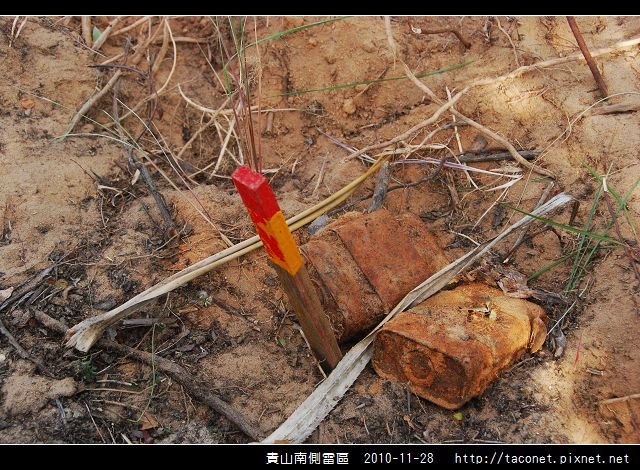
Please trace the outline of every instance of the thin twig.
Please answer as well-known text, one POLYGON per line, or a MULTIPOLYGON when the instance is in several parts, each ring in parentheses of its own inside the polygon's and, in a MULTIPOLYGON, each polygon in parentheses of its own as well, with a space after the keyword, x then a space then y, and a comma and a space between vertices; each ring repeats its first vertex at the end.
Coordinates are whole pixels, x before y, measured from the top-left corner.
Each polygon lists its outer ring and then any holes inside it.
MULTIPOLYGON (((521 232, 518 238, 502 261, 504 264, 508 263, 510 259, 515 252, 524 240, 528 232, 529 228, 527 228, 521 232)), ((546 202, 555 184, 554 181, 550 181, 546 188, 543 191, 534 209, 536 209, 546 202)))
POLYGON ((163 237, 165 241, 170 238, 175 236, 176 232, 176 225, 167 206, 163 196, 158 190, 146 166, 135 157, 132 146, 129 150, 129 164, 139 170, 141 177, 155 201, 157 205, 164 223, 163 226, 163 237))
POLYGON ((135 28, 149 19, 153 17, 151 16, 144 16, 136 21, 132 24, 128 26, 122 28, 112 33, 111 32, 111 37, 113 37, 122 34, 131 30, 135 28))
POLYGON ((26 282, 20 287, 12 292, 12 296, 3 302, 0 306, 0 311, 1 311, 7 308, 22 296, 38 287, 43 280, 51 273, 55 266, 51 266, 44 269, 38 273, 35 277, 30 280, 26 282))
POLYGON ((19 344, 15 338, 6 328, 4 324, 0 318, 0 332, 8 341, 14 348, 21 358, 35 362, 25 349, 19 344))
POLYGON ((520 67, 521 65, 520 61, 518 56, 516 47, 510 35, 502 26, 498 17, 498 16, 493 17, 496 21, 498 29, 506 36, 513 50, 514 55, 517 66, 520 67))
MULTIPOLYGON (((173 77, 177 63, 177 49, 175 41, 172 34, 171 28, 167 20, 165 19, 162 24, 162 28, 167 31, 172 44, 173 52, 173 58, 171 70, 162 86, 153 94, 146 97, 139 102, 132 108, 128 109, 128 111, 121 116, 118 121, 120 122, 133 114, 133 115, 146 103, 153 99, 155 99, 163 94, 173 77)), ((148 43, 153 42, 150 39, 148 43)))
POLYGON ((623 402, 636 399, 640 399, 640 394, 633 394, 622 397, 609 399, 608 399, 600 401, 600 404, 605 404, 603 405, 621 402, 623 402))
POLYGON ((83 39, 87 46, 87 47, 91 48, 92 43, 91 16, 81 16, 81 23, 82 35, 83 39))
MULTIPOLYGON (((98 101, 112 89, 122 74, 123 70, 117 69, 113 76, 102 89, 90 97, 85 102, 72 118, 68 127, 61 137, 61 138, 65 137, 71 133, 77 124, 94 105, 98 101)), ((132 57, 131 62, 134 66, 138 64, 142 58, 144 51, 159 32, 159 27, 153 34, 150 39, 140 46, 138 48, 132 57)))
POLYGON ((152 71, 152 75, 156 73, 160 67, 168 49, 170 36, 169 37, 168 23, 169 22, 165 21, 165 26, 163 31, 163 35, 161 48, 159 52, 154 60, 152 71))
POLYGON ((414 126, 403 133, 387 141, 365 147, 352 153, 345 158, 348 160, 353 159, 374 150, 390 146, 406 139, 413 134, 422 129, 432 124, 438 120, 442 114, 454 106, 457 101, 469 90, 466 88, 458 93, 452 99, 441 105, 441 107, 429 118, 414 126))
POLYGON ((467 40, 463 36, 458 30, 451 28, 440 28, 442 29, 422 30, 421 28, 421 34, 429 35, 434 34, 439 34, 450 33, 454 34, 463 46, 467 49, 471 48, 472 44, 467 40))
POLYGON ((64 137, 71 133, 77 124, 94 105, 111 90, 119 79, 123 72, 123 69, 118 69, 104 87, 99 91, 90 97, 81 107, 72 118, 67 128, 61 137, 64 137))
MULTIPOLYGON (((572 55, 546 60, 530 65, 520 67, 504 75, 475 80, 468 85, 469 88, 488 85, 510 79, 531 71, 536 71, 545 68, 552 67, 566 63, 576 61, 584 58, 583 54, 580 53, 572 55)), ((592 57, 609 54, 632 48, 640 44, 640 37, 636 37, 631 39, 625 40, 608 47, 595 50, 591 52, 592 57)))
POLYGON ((110 68, 121 69, 126 71, 130 71, 139 74, 144 80, 148 79, 148 74, 142 71, 137 68, 121 64, 101 63, 103 64, 96 64, 88 65, 88 67, 93 68, 110 68))
POLYGON ((567 16, 566 18, 568 23, 581 51, 594 78, 603 98, 609 95, 607 86, 595 63, 595 62, 587 46, 583 36, 573 16, 567 16))
POLYGON ((109 24, 96 40, 93 44, 92 49, 98 51, 101 47, 106 41, 110 36, 113 27, 118 24, 122 17, 116 17, 116 18, 109 23, 109 24))

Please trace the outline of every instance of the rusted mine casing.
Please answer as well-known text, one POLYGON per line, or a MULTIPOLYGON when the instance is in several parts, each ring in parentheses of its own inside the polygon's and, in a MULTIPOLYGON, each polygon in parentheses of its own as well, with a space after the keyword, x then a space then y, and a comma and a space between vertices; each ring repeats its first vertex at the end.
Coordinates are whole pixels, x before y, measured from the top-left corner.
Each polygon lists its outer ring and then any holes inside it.
POLYGON ((339 341, 346 341, 372 328, 410 291, 430 276, 448 264, 448 260, 433 234, 427 230, 421 219, 412 213, 393 214, 383 208, 370 214, 350 213, 341 217, 312 238, 302 247, 312 278, 318 289, 325 311, 330 319, 339 341))
POLYGON ((534 351, 541 347, 546 333, 546 316, 542 308, 526 300, 508 297, 499 290, 480 283, 473 283, 439 293, 406 312, 398 314, 379 331, 375 340, 372 363, 375 370, 381 377, 401 383, 407 383, 414 393, 448 409, 457 409, 473 397, 480 395, 495 378, 528 348, 534 351))

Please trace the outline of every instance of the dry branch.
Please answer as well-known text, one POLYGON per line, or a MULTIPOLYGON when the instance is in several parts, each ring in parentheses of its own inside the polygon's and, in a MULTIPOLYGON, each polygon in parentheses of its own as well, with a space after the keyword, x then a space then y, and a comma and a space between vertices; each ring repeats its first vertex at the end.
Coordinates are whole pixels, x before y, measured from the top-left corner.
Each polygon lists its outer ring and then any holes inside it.
POLYGON ((81 16, 81 22, 82 36, 84 41, 89 48, 92 46, 92 39, 91 16, 81 16))
MULTIPOLYGON (((110 340, 103 339, 98 343, 101 348, 116 352, 126 357, 131 357, 139 361, 154 367, 185 387, 193 397, 227 418, 252 439, 257 440, 261 439, 262 433, 249 422, 246 417, 209 391, 210 386, 200 381, 179 365, 167 359, 126 346, 110 340)), ((33 310, 34 318, 47 328, 64 335, 68 327, 63 323, 38 310, 33 310)))
MULTIPOLYGON (((86 100, 85 102, 72 118, 67 128, 61 137, 64 137, 71 133, 77 124, 94 105, 98 101, 112 89, 119 79, 123 72, 122 69, 118 69, 104 87, 86 100)), ((131 59, 131 63, 134 67, 142 60, 144 51, 155 38, 163 25, 161 25, 146 42, 137 48, 131 59)), ((86 19, 90 17, 82 17, 86 19)))
MULTIPOLYGON (((531 170, 549 177, 554 177, 553 173, 545 169, 535 166, 520 155, 513 145, 509 141, 490 129, 469 118, 458 111, 451 106, 451 112, 462 121, 475 128, 483 134, 501 144, 508 150, 516 161, 521 165, 531 170)), ((416 77, 404 61, 401 60, 407 77, 432 99, 436 103, 443 105, 443 101, 426 85, 416 77)), ((385 15, 385 22, 388 39, 389 44, 393 45, 391 49, 393 51, 397 50, 390 26, 390 18, 385 15)), ((460 96, 470 88, 467 87, 456 96, 460 96)), ((449 100, 445 105, 453 100, 449 100)))
POLYGON ((471 48, 471 43, 463 37, 463 35, 458 30, 451 28, 442 28, 444 29, 421 30, 421 34, 430 35, 434 34, 438 34, 451 33, 455 35, 460 42, 467 49, 471 48))
POLYGON ((109 37, 114 26, 118 24, 122 17, 116 17, 116 18, 109 23, 109 24, 96 40, 93 44, 92 49, 99 50, 109 37))
POLYGON ((603 78, 598 69, 581 32, 574 17, 568 15, 566 18, 572 32, 578 44, 580 50, 583 55, 592 74, 603 97, 609 96, 608 90, 603 78))

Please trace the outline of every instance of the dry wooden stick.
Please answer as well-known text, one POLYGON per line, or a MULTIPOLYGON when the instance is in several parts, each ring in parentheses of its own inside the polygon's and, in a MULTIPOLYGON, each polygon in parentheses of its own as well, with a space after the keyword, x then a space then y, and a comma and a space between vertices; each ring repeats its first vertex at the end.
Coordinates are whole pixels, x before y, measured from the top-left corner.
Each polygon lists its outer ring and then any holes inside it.
POLYGON ((30 291, 38 287, 43 280, 50 274, 54 267, 55 266, 51 266, 46 268, 39 273, 32 279, 26 282, 20 287, 12 292, 11 297, 5 300, 0 306, 0 312, 8 307, 12 304, 17 300, 30 291))
POLYGON ((607 405, 605 404, 610 404, 619 402, 623 402, 635 399, 640 399, 640 394, 633 394, 622 397, 609 399, 608 399, 600 401, 600 404, 607 405))
POLYGON ((168 22, 165 19, 164 26, 165 24, 163 33, 162 44, 159 52, 154 60, 154 62, 151 75, 155 74, 160 67, 168 49, 170 37, 169 34, 168 22))
POLYGON ((455 29, 451 28, 440 28, 442 29, 421 30, 421 34, 431 35, 432 34, 437 34, 450 33, 454 34, 463 46, 467 49, 471 48, 471 43, 465 39, 459 31, 455 29))
POLYGON ((521 64, 518 56, 516 47, 510 35, 502 26, 498 17, 493 18, 496 20, 497 26, 500 31, 506 36, 512 48, 515 57, 516 65, 520 68, 521 64))
POLYGON ((90 48, 92 44, 91 16, 81 16, 81 20, 82 36, 88 48, 90 48))
POLYGON ((203 43, 207 43, 211 40, 210 39, 204 38, 194 38, 181 36, 177 36, 173 38, 176 43, 197 43, 195 44, 203 43))
POLYGON ((72 118, 67 128, 61 137, 63 137, 71 133, 78 123, 95 104, 112 89, 123 73, 123 69, 118 69, 104 87, 99 91, 90 97, 81 107, 72 118))
POLYGON ((153 197, 157 205, 164 223, 163 224, 163 238, 165 242, 176 236, 177 232, 176 225, 167 206, 163 196, 158 190, 146 166, 139 161, 135 156, 133 152, 133 148, 130 148, 128 157, 130 165, 139 170, 142 178, 149 191, 153 197))
POLYGON ((0 318, 0 333, 7 338, 8 342, 14 347, 19 356, 25 359, 35 362, 27 352, 17 341, 13 335, 7 330, 4 324, 0 318))
POLYGON ((92 49, 98 51, 101 47, 106 41, 110 36, 113 27, 118 24, 122 17, 116 17, 116 18, 109 23, 109 24, 96 40, 93 44, 92 49))
MULTIPOLYGON (((164 83, 154 94, 150 95, 143 99, 121 116, 117 121, 120 122, 138 111, 144 104, 153 99, 155 99, 163 94, 173 77, 177 63, 177 49, 175 40, 174 40, 172 32, 168 22, 165 18, 161 26, 168 34, 168 36, 172 44, 173 52, 173 60, 171 69, 164 83)), ((151 38, 148 42, 149 44, 156 38, 151 38)), ((111 123, 108 125, 112 125, 115 123, 111 123)))
MULTIPOLYGON (((530 65, 520 67, 504 75, 480 79, 471 82, 468 87, 484 86, 516 77, 525 73, 532 71, 555 66, 579 60, 584 58, 583 54, 580 53, 572 55, 546 60, 530 65)), ((640 37, 637 37, 619 42, 611 46, 591 51, 592 58, 632 48, 640 44, 640 37)))
POLYGON ((149 19, 153 17, 150 16, 144 16, 128 26, 126 26, 112 33, 111 32, 111 37, 113 37, 122 34, 131 30, 135 28, 149 19))
POLYGON ((403 133, 387 141, 381 143, 368 146, 354 152, 347 156, 346 159, 354 159, 368 152, 395 144, 404 140, 416 132, 432 124, 438 120, 442 114, 452 107, 468 90, 468 86, 453 97, 453 98, 445 103, 429 118, 414 126, 403 133))
MULTIPOLYGON (((507 264, 515 252, 523 242, 530 228, 527 228, 521 232, 516 241, 503 260, 502 263, 507 264)), ((546 202, 552 190, 555 185, 554 181, 550 181, 546 188, 543 191, 534 209, 536 209, 546 202)))
POLYGON ((566 18, 568 23, 582 53, 592 74, 603 97, 605 97, 609 95, 607 86, 595 63, 595 62, 587 46, 583 36, 573 16, 567 16, 566 18))
MULTIPOLYGON (((248 421, 246 417, 209 391, 210 385, 200 381, 186 370, 180 366, 167 359, 126 346, 110 340, 103 339, 98 342, 99 347, 119 353, 127 357, 131 357, 146 364, 151 365, 185 387, 193 397, 227 418, 248 436, 255 440, 261 439, 262 433, 248 421)), ((34 318, 47 328, 64 335, 68 327, 63 323, 38 310, 33 310, 34 318)))

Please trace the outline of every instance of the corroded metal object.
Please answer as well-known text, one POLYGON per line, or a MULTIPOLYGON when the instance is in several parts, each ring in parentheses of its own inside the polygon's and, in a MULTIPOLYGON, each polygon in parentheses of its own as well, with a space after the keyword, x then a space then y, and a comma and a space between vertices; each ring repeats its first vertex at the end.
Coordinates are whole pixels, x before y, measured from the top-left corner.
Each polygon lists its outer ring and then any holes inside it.
POLYGON ((345 341, 372 328, 410 291, 430 276, 448 264, 448 260, 434 235, 428 231, 421 219, 412 213, 393 214, 383 208, 370 214, 350 213, 343 216, 325 228, 301 248, 307 260, 310 272, 320 294, 325 311, 330 319, 339 341, 345 341))
POLYGON ((414 393, 448 409, 457 409, 473 397, 480 395, 498 375, 528 349, 534 352, 542 347, 546 334, 546 316, 542 307, 525 300, 506 296, 498 289, 479 283, 473 283, 439 293, 408 311, 398 314, 379 331, 375 340, 372 363, 375 370, 380 377, 407 384, 414 393))

